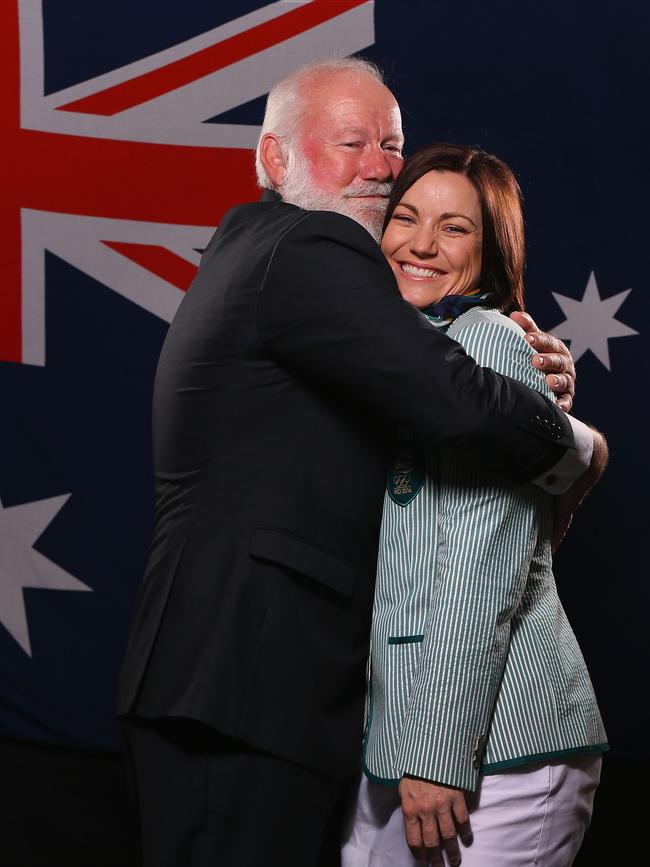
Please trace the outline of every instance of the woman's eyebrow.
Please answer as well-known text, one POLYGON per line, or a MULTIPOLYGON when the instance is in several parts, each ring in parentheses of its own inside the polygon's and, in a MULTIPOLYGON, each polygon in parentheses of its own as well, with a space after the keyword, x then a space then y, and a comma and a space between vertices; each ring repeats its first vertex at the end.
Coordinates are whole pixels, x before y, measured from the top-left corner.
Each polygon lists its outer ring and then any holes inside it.
MULTIPOLYGON (((474 228, 478 228, 476 224, 469 216, 459 213, 451 212, 447 212, 440 215, 439 219, 441 220, 461 218, 467 220, 474 228)), ((420 215, 417 207, 405 201, 400 201, 395 207, 402 207, 406 208, 416 215, 420 215)))
POLYGON ((450 219, 461 218, 466 220, 472 224, 476 229, 476 224, 471 218, 466 215, 459 213, 453 213, 447 212, 449 213, 443 213, 440 217, 440 219, 450 219))
POLYGON ((408 209, 412 212, 417 215, 418 214, 418 210, 415 206, 408 203, 404 201, 400 201, 395 207, 404 207, 408 209))

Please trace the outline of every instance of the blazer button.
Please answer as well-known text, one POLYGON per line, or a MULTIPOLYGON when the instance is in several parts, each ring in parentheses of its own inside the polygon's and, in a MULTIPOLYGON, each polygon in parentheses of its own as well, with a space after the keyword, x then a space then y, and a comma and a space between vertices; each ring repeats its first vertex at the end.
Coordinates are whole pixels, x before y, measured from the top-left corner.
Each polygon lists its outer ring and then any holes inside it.
POLYGON ((486 737, 483 735, 477 735, 474 740, 474 747, 472 759, 472 764, 474 769, 478 770, 482 762, 486 744, 486 737))
POLYGON ((557 480, 557 476, 554 474, 549 474, 545 479, 544 481, 546 486, 551 487, 556 484, 557 480))

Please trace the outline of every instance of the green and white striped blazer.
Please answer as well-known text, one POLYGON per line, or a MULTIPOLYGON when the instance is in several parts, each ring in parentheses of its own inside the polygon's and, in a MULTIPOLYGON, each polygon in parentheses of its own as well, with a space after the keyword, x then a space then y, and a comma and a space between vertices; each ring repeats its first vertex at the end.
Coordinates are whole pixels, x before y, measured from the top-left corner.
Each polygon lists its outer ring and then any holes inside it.
MULTIPOLYGON (((469 790, 476 789, 480 773, 494 773, 515 765, 573 754, 607 749, 605 732, 584 660, 558 597, 551 559, 552 498, 534 485, 515 483, 484 469, 472 456, 447 449, 428 451, 408 440, 399 451, 389 481, 382 525, 372 631, 367 729, 364 747, 364 767, 371 780, 397 783, 404 773, 469 790)), ((477 362, 550 395, 542 374, 529 363, 533 352, 517 325, 497 311, 474 308, 454 321, 448 331, 477 362)))

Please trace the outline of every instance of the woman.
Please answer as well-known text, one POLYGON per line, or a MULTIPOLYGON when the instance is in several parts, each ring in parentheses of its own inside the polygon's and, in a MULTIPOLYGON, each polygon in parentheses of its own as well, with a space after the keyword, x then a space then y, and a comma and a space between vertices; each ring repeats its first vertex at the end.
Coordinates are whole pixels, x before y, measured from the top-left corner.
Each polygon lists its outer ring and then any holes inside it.
MULTIPOLYGON (((414 855, 443 865, 440 843, 444 841, 448 863, 473 867, 517 867, 531 864, 563 867, 572 863, 588 824, 606 737, 584 662, 559 600, 551 567, 552 500, 533 485, 513 483, 483 469, 476 459, 450 450, 428 451, 406 433, 400 439, 386 492, 372 630, 368 727, 364 747, 364 778, 342 855, 345 867, 415 864, 414 855)), ((523 308, 524 231, 519 188, 507 165, 482 151, 436 143, 406 161, 389 200, 382 245, 404 298, 422 310, 434 327, 443 328, 479 362, 551 396, 543 376, 530 365, 532 350, 507 314, 523 308)))

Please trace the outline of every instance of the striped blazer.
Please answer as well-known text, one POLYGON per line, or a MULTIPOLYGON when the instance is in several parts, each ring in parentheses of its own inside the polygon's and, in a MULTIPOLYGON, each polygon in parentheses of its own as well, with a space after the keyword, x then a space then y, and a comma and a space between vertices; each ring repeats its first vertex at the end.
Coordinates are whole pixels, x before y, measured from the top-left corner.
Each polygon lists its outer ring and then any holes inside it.
MULTIPOLYGON (((466 790, 475 790, 480 775, 532 761, 606 749, 606 736, 584 660, 558 597, 551 559, 552 498, 535 486, 512 482, 485 470, 473 456, 451 450, 425 450, 417 441, 403 438, 389 476, 382 524, 372 629, 367 729, 364 746, 364 767, 369 778, 395 784, 406 773, 466 790)), ((529 363, 533 352, 516 323, 496 311, 474 308, 452 323, 449 332, 481 366, 490 367, 551 396, 542 374, 529 363)))

